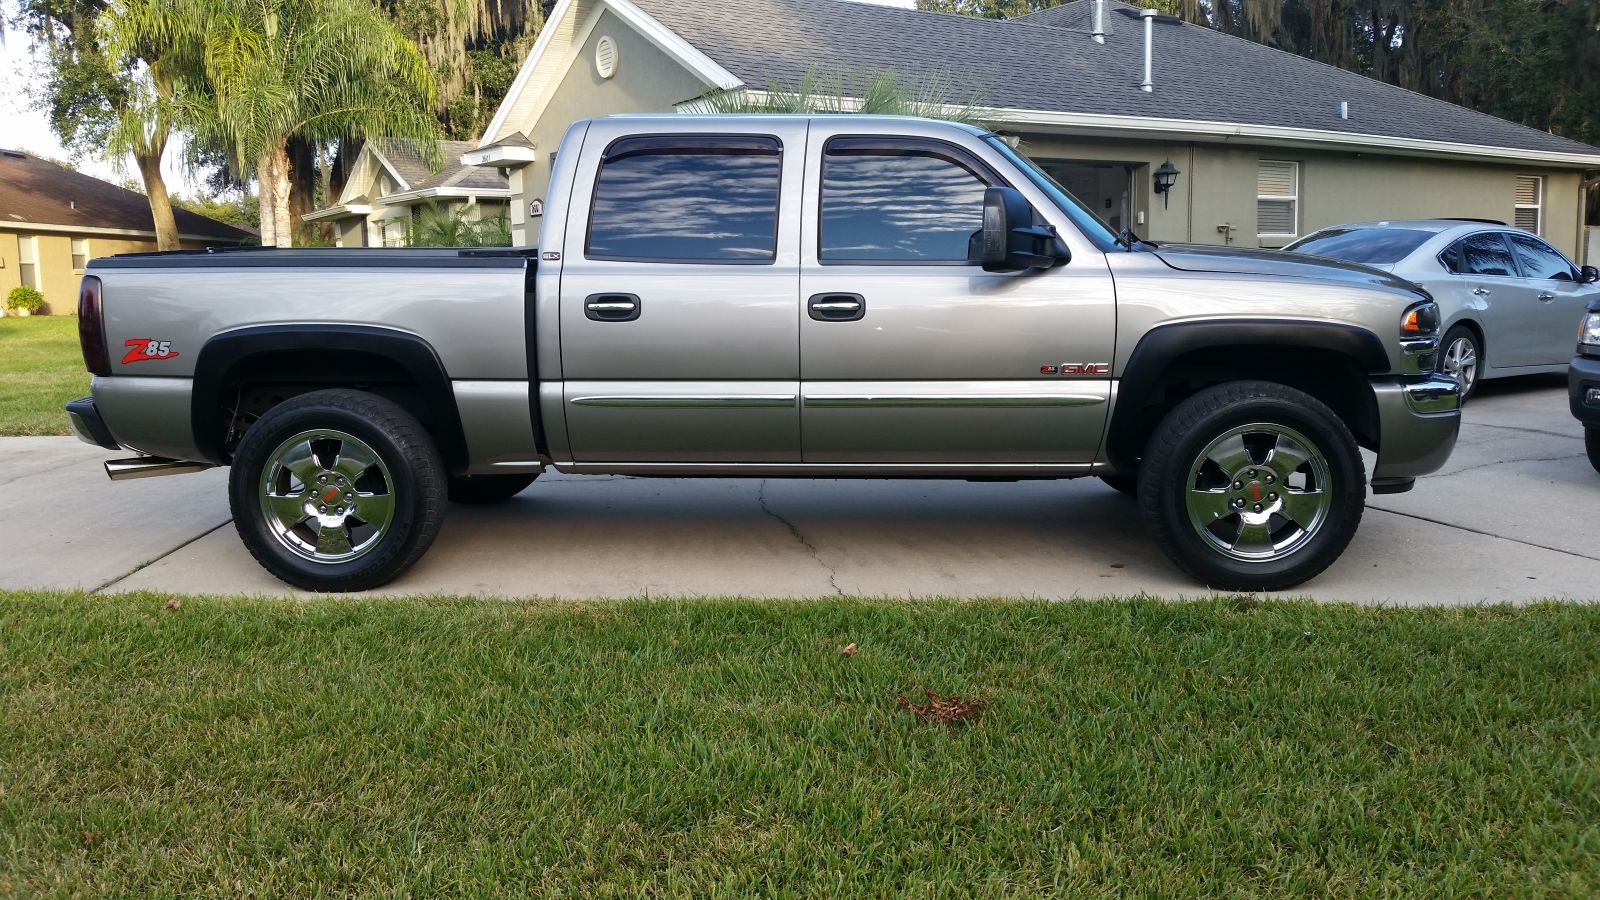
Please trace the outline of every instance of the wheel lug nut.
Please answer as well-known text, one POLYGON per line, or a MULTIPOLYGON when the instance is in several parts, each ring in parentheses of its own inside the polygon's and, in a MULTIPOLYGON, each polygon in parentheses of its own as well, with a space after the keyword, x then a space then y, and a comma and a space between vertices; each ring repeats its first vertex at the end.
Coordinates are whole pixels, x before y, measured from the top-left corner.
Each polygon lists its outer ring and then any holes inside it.
POLYGON ((1261 504, 1255 504, 1253 508, 1253 512, 1260 513, 1263 508, 1261 504))
POLYGON ((1242 489, 1243 485, 1241 481, 1235 481, 1232 486, 1234 490, 1238 490, 1242 489))
POLYGON ((1268 474, 1265 478, 1265 481, 1269 484, 1275 483, 1275 478, 1272 474, 1268 474))
POLYGON ((1275 493, 1270 493, 1268 498, 1270 502, 1271 501, 1276 502, 1278 499, 1278 495, 1275 493))
POLYGON ((324 505, 319 506, 319 511, 322 513, 327 513, 328 507, 324 505))

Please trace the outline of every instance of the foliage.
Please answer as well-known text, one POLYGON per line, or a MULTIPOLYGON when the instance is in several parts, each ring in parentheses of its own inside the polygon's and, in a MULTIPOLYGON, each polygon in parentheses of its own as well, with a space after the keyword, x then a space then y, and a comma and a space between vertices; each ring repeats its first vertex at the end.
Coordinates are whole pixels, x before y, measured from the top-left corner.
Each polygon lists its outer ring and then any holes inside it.
POLYGON ((213 219, 244 228, 254 228, 258 226, 260 204, 259 197, 251 193, 241 193, 231 199, 224 199, 217 197, 200 197, 190 198, 175 194, 172 199, 175 206, 213 219))
POLYGON ((409 225, 407 245, 415 247, 508 247, 512 244, 509 219, 505 213, 472 221, 465 217, 467 207, 443 205, 431 200, 418 207, 409 225))
POLYGON ((1600 686, 1600 605, 1410 609, 1281 602, 749 601, 524 602, 470 598, 264 599, 0 592, 4 665, 0 667, 1 883, 17 896, 1150 896, 1592 896, 1600 886, 1600 769, 1594 709, 1600 686), (927 690, 984 702, 981 714, 953 727, 925 723, 896 703, 927 690))
MULTIPOLYGON (((1590 0, 1168 0, 1151 5, 1187 20, 1514 121, 1590 143, 1600 142, 1600 4, 1590 0)), ((1014 16, 1059 4, 1063 0, 918 0, 922 9, 991 17, 1014 16)))
POLYGON ((961 89, 952 78, 936 75, 914 80, 893 72, 824 78, 809 68, 797 84, 791 86, 772 80, 764 92, 752 93, 741 89, 712 91, 697 101, 702 110, 717 113, 809 114, 859 113, 863 114, 919 116, 982 125, 978 91, 961 89))
POLYGON ((42 293, 34 287, 23 285, 19 285, 10 291, 6 300, 6 309, 25 310, 31 313, 38 313, 44 308, 44 298, 42 293))
MULTIPOLYGON (((69 433, 64 404, 89 394, 90 377, 85 370, 79 344, 77 318, 69 315, 23 318, 0 318, 0 435, 65 435, 69 433)), ((0 768, 3 768, 4 741, 0 739, 0 768)), ((4 719, 3 704, 0 700, 0 722, 4 719)), ((4 884, 4 876, 0 873, 0 884, 4 884)))
POLYGON ((417 43, 437 80, 439 91, 435 110, 448 137, 456 139, 476 139, 495 113, 553 5, 549 0, 383 0, 383 5, 401 31, 417 43))

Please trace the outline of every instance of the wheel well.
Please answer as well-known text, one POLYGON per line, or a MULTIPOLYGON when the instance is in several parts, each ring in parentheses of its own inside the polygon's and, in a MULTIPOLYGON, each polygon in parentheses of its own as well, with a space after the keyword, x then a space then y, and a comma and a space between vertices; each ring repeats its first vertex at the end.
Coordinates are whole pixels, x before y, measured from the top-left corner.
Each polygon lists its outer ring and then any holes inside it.
POLYGON ((451 383, 435 350, 420 337, 400 330, 371 326, 324 323, 249 326, 215 336, 202 347, 195 365, 191 413, 195 443, 203 458, 221 464, 228 463, 240 437, 267 410, 289 398, 326 388, 349 388, 369 391, 394 401, 424 424, 450 471, 462 471, 467 463, 466 445, 451 383))
POLYGON ((1377 449, 1380 427, 1376 399, 1364 368, 1353 358, 1333 350, 1294 346, 1221 346, 1196 349, 1173 359, 1138 397, 1119 395, 1107 444, 1109 460, 1120 468, 1131 468, 1143 452, 1145 443, 1163 418, 1184 399, 1211 386, 1241 380, 1269 381, 1298 389, 1320 400, 1345 422, 1363 448, 1377 449))
POLYGON ((1441 358, 1443 353, 1446 348, 1442 346, 1444 336, 1451 330, 1457 327, 1463 327, 1472 332, 1478 344, 1479 353, 1484 357, 1480 365, 1480 370, 1487 368, 1487 345, 1485 333, 1480 323, 1470 318, 1462 318, 1451 325, 1441 336, 1441 346, 1439 350, 1441 358))

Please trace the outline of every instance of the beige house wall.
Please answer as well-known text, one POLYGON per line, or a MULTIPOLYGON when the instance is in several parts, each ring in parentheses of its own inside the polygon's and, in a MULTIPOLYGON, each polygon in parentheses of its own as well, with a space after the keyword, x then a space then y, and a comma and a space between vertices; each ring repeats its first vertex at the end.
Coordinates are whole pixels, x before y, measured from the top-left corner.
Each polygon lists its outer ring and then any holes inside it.
MULTIPOLYGON (((91 233, 36 232, 20 229, 0 228, 0 307, 11 290, 21 284, 20 261, 20 240, 29 236, 37 238, 40 287, 50 314, 70 314, 75 312, 79 284, 83 271, 72 266, 71 244, 74 238, 86 239, 89 259, 98 258, 124 253, 151 252, 157 249, 154 238, 143 239, 120 236, 102 236, 91 233)), ((184 248, 198 248, 204 244, 185 242, 184 248)))

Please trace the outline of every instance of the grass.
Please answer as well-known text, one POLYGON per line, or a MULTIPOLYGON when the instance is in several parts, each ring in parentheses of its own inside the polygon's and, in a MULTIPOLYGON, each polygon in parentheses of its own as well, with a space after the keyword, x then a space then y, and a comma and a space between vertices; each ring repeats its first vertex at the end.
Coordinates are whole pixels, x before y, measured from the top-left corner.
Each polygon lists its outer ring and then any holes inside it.
POLYGON ((1600 885, 1600 606, 1397 610, 1293 603, 740 601, 559 603, 450 599, 264 600, 126 595, 0 594, 0 895, 346 895, 353 894, 802 895, 1592 895, 1600 885), (955 726, 925 724, 895 702, 924 688, 984 700, 979 717, 955 726))
POLYGON ((90 376, 85 372, 77 335, 77 318, 73 316, 35 316, 26 318, 0 317, 0 436, 31 435, 65 435, 70 433, 63 408, 69 401, 88 394, 90 376))

